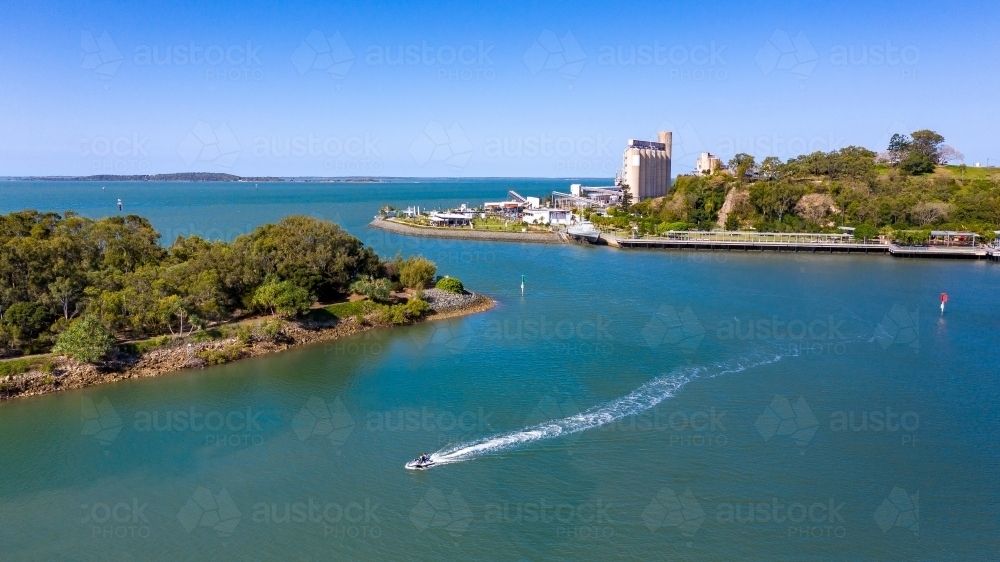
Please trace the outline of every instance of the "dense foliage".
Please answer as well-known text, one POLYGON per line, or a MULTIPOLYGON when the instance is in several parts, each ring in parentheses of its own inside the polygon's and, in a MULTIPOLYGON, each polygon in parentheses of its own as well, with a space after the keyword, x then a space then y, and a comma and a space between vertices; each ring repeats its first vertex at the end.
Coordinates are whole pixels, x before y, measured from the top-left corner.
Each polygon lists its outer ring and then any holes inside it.
POLYGON ((72 357, 84 362, 96 363, 110 353, 115 342, 114 336, 94 317, 89 315, 71 323, 69 327, 59 335, 52 352, 72 357))
MULTIPOLYGON (((343 297, 358 278, 375 279, 382 287, 391 284, 387 270, 396 268, 335 224, 302 216, 290 216, 275 224, 264 225, 232 242, 207 241, 196 236, 178 238, 166 249, 159 244, 160 236, 146 219, 132 214, 93 220, 68 212, 63 215, 25 210, 0 217, 0 354, 47 351, 75 318, 89 316, 119 338, 133 339, 163 334, 186 335, 208 324, 228 321, 257 311, 291 317, 307 310, 314 301, 331 302, 343 297)), ((434 265, 421 257, 419 271, 433 270, 434 265)), ((94 328, 91 319, 79 327, 94 328)))
POLYGON ((879 154, 864 148, 852 146, 830 152, 815 152, 782 162, 773 156, 758 164, 751 155, 739 154, 729 162, 729 167, 710 176, 678 176, 668 196, 636 203, 626 212, 619 210, 607 217, 591 216, 595 224, 650 233, 689 229, 710 230, 716 229, 790 232, 836 232, 838 226, 857 226, 859 236, 871 238, 882 232, 902 241, 902 231, 957 230, 978 232, 989 240, 1000 226, 1000 175, 989 169, 946 165, 948 161, 962 157, 935 132, 916 131, 911 136, 895 135, 887 151, 879 154))
POLYGON ((422 289, 427 287, 434 279, 436 272, 436 267, 434 263, 421 256, 416 256, 407 259, 399 261, 396 265, 401 283, 404 287, 412 289, 422 289))
POLYGON ((435 288, 453 293, 460 294, 464 294, 464 287, 461 281, 455 278, 449 277, 443 277, 436 283, 435 288))

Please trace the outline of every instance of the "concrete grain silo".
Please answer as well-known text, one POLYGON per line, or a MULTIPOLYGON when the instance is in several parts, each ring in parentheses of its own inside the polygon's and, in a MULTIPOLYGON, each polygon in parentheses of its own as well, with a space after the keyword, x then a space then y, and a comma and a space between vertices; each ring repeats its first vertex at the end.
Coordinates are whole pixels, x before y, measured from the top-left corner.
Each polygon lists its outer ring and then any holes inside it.
POLYGON ((630 139, 623 155, 623 166, 620 175, 620 181, 629 187, 633 201, 637 202, 646 199, 664 196, 669 190, 671 182, 671 167, 672 133, 663 131, 658 134, 658 142, 630 139))

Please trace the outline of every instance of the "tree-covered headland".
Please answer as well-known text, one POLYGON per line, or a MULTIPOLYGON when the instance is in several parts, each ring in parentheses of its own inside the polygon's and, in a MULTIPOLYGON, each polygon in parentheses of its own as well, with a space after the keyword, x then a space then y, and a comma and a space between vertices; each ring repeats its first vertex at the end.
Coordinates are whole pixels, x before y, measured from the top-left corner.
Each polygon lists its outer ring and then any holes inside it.
POLYGON ((28 210, 0 216, 0 356, 54 351, 92 361, 107 353, 112 342, 159 336, 187 336, 197 330, 254 315, 273 315, 289 318, 308 313, 315 302, 331 303, 354 293, 366 295, 391 324, 410 321, 429 311, 419 291, 434 282, 435 264, 421 257, 384 259, 334 223, 293 215, 275 224, 267 224, 230 242, 208 241, 196 236, 179 237, 168 247, 161 246, 160 235, 145 218, 133 214, 92 220, 71 212, 60 214, 28 210), (398 297, 404 286, 418 291, 411 299, 398 297))
POLYGON ((854 226, 869 237, 880 232, 894 238, 908 232, 935 229, 979 232, 988 241, 1000 226, 1000 173, 991 168, 976 168, 949 164, 963 159, 962 155, 944 143, 944 137, 932 131, 923 130, 907 135, 896 134, 881 154, 855 145, 829 152, 816 152, 784 161, 772 156, 759 161, 747 154, 737 154, 724 169, 709 175, 678 175, 669 195, 614 210, 610 217, 590 217, 597 224, 627 229, 635 223, 641 234, 654 234, 672 230, 750 230, 773 232, 836 232, 838 226, 854 226))

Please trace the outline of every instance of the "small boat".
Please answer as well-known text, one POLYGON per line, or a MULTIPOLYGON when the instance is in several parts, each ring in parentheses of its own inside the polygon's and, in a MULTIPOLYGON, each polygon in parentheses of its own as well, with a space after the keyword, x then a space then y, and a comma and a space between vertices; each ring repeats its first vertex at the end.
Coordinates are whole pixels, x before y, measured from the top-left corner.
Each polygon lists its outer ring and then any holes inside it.
POLYGON ((428 454, 421 454, 420 456, 407 463, 405 466, 406 469, 419 470, 427 469, 435 465, 435 463, 428 454))
POLYGON ((590 221, 583 221, 567 228, 566 233, 574 238, 584 240, 592 244, 596 243, 600 237, 601 231, 594 226, 590 221))

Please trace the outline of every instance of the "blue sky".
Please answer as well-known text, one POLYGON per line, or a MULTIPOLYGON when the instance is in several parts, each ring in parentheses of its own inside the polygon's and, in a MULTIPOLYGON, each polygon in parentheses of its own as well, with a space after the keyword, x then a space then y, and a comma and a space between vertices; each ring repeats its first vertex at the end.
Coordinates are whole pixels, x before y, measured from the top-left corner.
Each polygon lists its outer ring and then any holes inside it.
POLYGON ((612 177, 627 138, 652 139, 661 127, 675 131, 675 174, 691 170, 696 154, 705 149, 729 159, 736 151, 786 159, 801 153, 857 145, 881 150, 892 133, 928 128, 941 132, 970 164, 1000 161, 996 92, 1000 90, 1000 3, 937 4, 845 2, 555 3, 513 4, 446 2, 423 6, 391 2, 314 4, 158 2, 37 2, 7 0, 0 25, 0 175, 217 171, 245 175, 309 175, 612 177))

